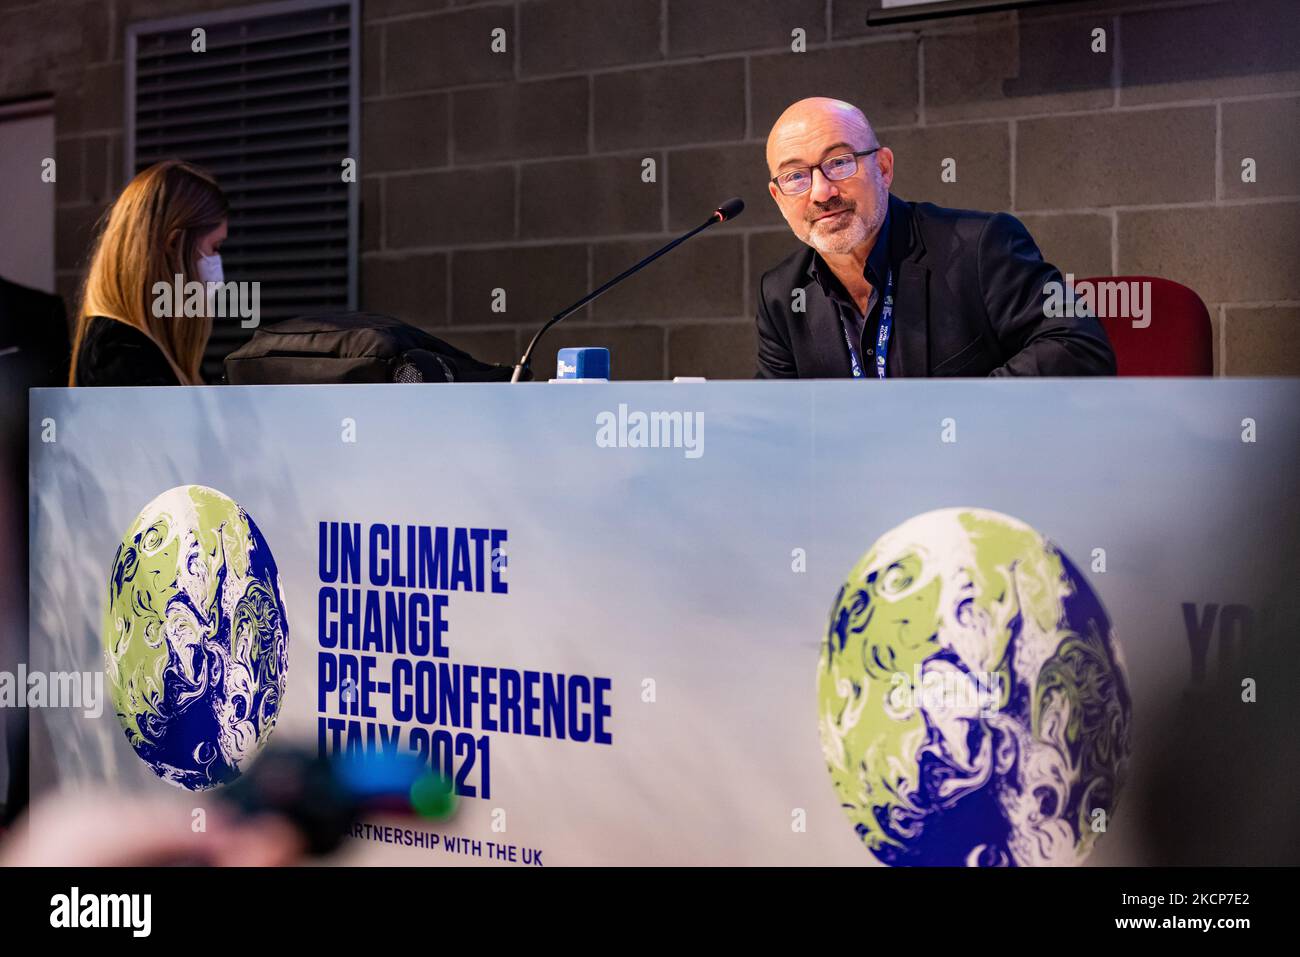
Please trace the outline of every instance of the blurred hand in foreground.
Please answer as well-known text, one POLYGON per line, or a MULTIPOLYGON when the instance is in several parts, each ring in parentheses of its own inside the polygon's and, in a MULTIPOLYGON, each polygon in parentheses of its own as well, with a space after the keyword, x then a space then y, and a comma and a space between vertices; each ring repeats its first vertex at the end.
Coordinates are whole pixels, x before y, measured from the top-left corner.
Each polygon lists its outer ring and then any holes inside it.
POLYGON ((141 797, 110 791, 55 794, 39 800, 0 842, 0 866, 155 866, 180 865, 239 866, 283 866, 300 861, 306 847, 299 831, 279 815, 239 817, 226 808, 207 803, 203 830, 195 830, 193 808, 184 802, 141 797))

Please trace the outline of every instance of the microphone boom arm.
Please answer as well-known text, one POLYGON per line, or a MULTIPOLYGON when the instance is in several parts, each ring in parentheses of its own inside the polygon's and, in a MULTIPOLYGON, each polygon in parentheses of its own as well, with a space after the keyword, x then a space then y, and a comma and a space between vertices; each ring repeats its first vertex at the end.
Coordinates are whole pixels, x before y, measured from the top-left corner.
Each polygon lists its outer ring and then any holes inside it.
POLYGON ((511 383, 519 382, 525 369, 529 368, 533 350, 541 338, 551 327, 598 297, 626 278, 708 227, 734 217, 739 211, 728 214, 738 200, 731 200, 713 213, 708 220, 660 248, 574 303, 556 314, 540 328, 530 341, 524 353, 514 368, 511 383))

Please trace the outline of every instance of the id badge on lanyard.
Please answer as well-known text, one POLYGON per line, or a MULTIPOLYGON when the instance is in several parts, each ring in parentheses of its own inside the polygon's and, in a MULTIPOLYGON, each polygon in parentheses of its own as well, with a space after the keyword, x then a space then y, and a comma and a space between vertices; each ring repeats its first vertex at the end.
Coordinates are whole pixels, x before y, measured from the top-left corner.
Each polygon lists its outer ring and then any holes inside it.
MULTIPOLYGON (((877 378, 884 380, 887 376, 887 352, 892 330, 892 306, 893 281, 892 268, 888 271, 875 352, 875 367, 877 378)), ((852 377, 863 378, 865 374, 848 325, 841 316, 842 326, 850 355, 852 377)))

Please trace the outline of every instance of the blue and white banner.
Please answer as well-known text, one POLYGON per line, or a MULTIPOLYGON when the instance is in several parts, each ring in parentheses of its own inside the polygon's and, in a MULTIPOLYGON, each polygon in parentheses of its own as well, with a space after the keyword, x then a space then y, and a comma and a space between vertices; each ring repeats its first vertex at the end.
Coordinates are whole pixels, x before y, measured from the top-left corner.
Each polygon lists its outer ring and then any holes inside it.
POLYGON ((457 818, 440 826, 405 817, 367 822, 350 840, 342 860, 358 863, 724 864, 1156 864, 1135 809, 1155 755, 1177 744, 1156 731, 1167 702, 1226 679, 1248 708, 1256 676, 1239 670, 1237 652, 1264 639, 1275 582, 1297 576, 1284 530, 1293 528, 1300 383, 1290 381, 1065 380, 305 387, 34 390, 31 403, 31 667, 36 672, 102 676, 103 708, 35 708, 32 784, 77 786, 104 781, 203 805, 276 738, 335 752, 405 751, 454 776, 461 796, 457 818))

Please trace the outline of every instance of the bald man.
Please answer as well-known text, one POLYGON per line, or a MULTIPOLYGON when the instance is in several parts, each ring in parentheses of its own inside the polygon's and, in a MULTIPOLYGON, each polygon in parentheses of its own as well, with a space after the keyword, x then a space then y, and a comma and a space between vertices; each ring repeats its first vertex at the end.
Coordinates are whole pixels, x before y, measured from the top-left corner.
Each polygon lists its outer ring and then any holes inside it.
POLYGON ((863 113, 851 103, 812 97, 792 104, 777 120, 767 140, 769 192, 804 247, 762 276, 758 309, 758 378, 1041 376, 1114 375, 1116 361, 1100 322, 1090 317, 1054 317, 1045 314, 1044 284, 1064 281, 1058 269, 1045 261, 1023 224, 1009 214, 958 210, 902 200, 890 194, 894 173, 894 154, 880 143, 863 113))

